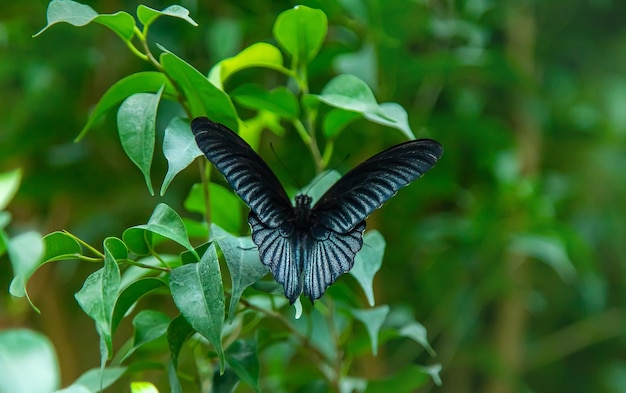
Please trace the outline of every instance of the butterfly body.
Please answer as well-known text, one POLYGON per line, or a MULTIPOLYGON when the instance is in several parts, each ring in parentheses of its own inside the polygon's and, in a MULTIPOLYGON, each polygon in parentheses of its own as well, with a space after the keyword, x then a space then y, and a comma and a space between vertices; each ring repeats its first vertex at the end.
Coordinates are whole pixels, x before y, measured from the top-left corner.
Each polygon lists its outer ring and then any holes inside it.
POLYGON ((231 130, 204 117, 193 119, 191 126, 198 145, 208 158, 224 176, 236 193, 247 203, 251 210, 248 218, 254 243, 258 246, 261 262, 268 266, 276 281, 283 285, 286 296, 292 305, 301 293, 313 301, 321 297, 329 286, 352 268, 356 254, 363 245, 362 235, 365 228, 365 219, 400 189, 419 177, 433 166, 443 152, 441 145, 435 141, 427 139, 406 142, 392 147, 370 158, 346 174, 334 185, 311 207, 312 200, 310 196, 303 194, 296 195, 294 207, 277 178, 265 163, 247 143, 231 130))

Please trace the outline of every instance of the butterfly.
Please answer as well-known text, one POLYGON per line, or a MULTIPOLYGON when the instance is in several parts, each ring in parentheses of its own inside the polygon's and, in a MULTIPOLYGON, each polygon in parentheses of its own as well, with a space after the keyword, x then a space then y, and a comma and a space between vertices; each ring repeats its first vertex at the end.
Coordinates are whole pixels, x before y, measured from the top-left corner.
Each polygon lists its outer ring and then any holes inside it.
POLYGON ((365 219, 399 190, 431 169, 444 152, 439 142, 429 139, 413 140, 396 145, 373 156, 350 171, 341 178, 311 207, 312 198, 304 194, 296 195, 294 207, 275 174, 253 149, 237 134, 222 124, 212 121, 205 117, 198 117, 192 121, 191 128, 198 146, 208 159, 221 173, 236 193, 250 208, 248 222, 251 228, 253 241, 258 247, 261 262, 269 268, 275 280, 283 286, 285 295, 292 305, 302 292, 312 302, 321 297, 329 286, 352 268, 356 254, 362 248, 365 219))

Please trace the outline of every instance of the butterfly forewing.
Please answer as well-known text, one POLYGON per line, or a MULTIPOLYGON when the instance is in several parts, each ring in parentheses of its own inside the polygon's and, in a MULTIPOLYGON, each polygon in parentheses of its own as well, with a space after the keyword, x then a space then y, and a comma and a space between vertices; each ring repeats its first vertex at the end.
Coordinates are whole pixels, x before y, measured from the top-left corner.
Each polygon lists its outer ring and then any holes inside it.
POLYGON ((325 193, 312 209, 312 215, 318 223, 330 229, 340 233, 346 233, 350 231, 384 203, 396 194, 398 190, 421 176, 432 168, 443 152, 441 145, 436 141, 428 139, 421 139, 400 144, 390 148, 370 158, 359 165, 346 174, 325 193))
POLYGON ((212 164, 221 172, 233 189, 259 218, 264 223, 273 227, 280 225, 291 213, 293 208, 282 186, 272 171, 258 155, 243 139, 226 127, 210 120, 205 117, 199 117, 192 120, 191 127, 198 146, 212 164))

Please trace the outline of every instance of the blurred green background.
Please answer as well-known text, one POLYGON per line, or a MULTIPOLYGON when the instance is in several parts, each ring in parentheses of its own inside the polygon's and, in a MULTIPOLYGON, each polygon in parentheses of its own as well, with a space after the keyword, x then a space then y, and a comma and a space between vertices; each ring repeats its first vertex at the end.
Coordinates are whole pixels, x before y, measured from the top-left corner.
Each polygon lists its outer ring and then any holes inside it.
MULTIPOLYGON (((626 2, 607 0, 492 1, 325 0, 301 2, 324 11, 329 17, 329 37, 310 70, 311 92, 317 92, 337 73, 353 73, 369 82, 379 102, 396 101, 406 108, 416 136, 437 138, 445 147, 444 157, 431 173, 401 192, 368 220, 368 228, 378 228, 388 241, 385 262, 376 279, 377 302, 404 306, 425 325, 438 357, 432 359, 405 342, 397 349, 392 342, 366 364, 373 376, 409 362, 442 363, 443 386, 428 389, 440 392, 626 392, 626 264, 623 257, 626 227, 626 2)), ((182 201, 198 174, 191 169, 177 177, 164 198, 149 196, 140 173, 122 152, 112 112, 79 143, 73 143, 94 104, 108 87, 127 74, 150 68, 134 57, 112 32, 94 24, 81 29, 59 24, 37 38, 30 37, 44 26, 47 1, 27 0, 0 4, 0 172, 23 167, 25 180, 9 209, 13 217, 10 236, 32 228, 44 233, 65 229, 96 245, 106 236, 119 236, 126 227, 146 222, 156 203, 163 201, 182 212, 182 201)), ((13 273, 5 255, 0 262, 0 328, 29 327, 50 337, 58 352, 64 386, 98 363, 98 338, 92 323, 72 298, 93 266, 69 262, 47 265, 32 278, 29 292, 43 314, 35 314, 23 299, 13 299, 6 292, 13 273)), ((272 41, 271 29, 276 15, 298 3, 265 0, 207 1, 182 1, 200 27, 195 28, 179 20, 159 20, 150 37, 202 70, 257 41, 272 41)), ((333 163, 342 173, 357 162, 402 139, 398 132, 362 120, 355 123, 338 139, 333 163), (341 161, 350 152, 349 164, 341 161)), ((286 183, 290 176, 272 157, 268 139, 302 185, 314 175, 313 166, 293 129, 283 139, 268 135, 261 153, 286 183)), ((86 1, 100 13, 134 12, 139 1, 86 1)), ((162 179, 166 169, 165 159, 156 155, 153 180, 162 179)), ((263 71, 261 80, 268 88, 277 83, 275 74, 263 71)), ((172 3, 149 1, 141 3, 159 10, 172 3)), ((236 77, 226 89, 237 86, 236 77)))

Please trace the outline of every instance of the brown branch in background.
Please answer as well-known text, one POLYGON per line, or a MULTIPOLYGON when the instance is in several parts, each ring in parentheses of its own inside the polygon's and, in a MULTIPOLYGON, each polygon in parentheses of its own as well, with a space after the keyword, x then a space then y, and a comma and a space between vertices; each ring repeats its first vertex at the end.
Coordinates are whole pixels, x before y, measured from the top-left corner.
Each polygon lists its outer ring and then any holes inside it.
MULTIPOLYGON (((521 179, 535 177, 539 169, 539 156, 541 139, 539 122, 530 110, 535 80, 535 52, 536 32, 534 9, 531 3, 521 2, 511 2, 508 9, 506 25, 507 55, 513 67, 517 69, 520 80, 518 88, 511 97, 511 122, 515 136, 521 179)), ((527 322, 527 317, 525 305, 529 287, 528 256, 517 253, 509 253, 505 255, 503 277, 507 282, 507 290, 496 306, 494 329, 494 351, 499 361, 494 373, 490 375, 483 391, 487 393, 512 393, 518 391, 520 377, 524 368, 524 341, 527 322)), ((523 205, 513 211, 508 221, 504 223, 513 233, 523 231, 531 218, 523 205)))

